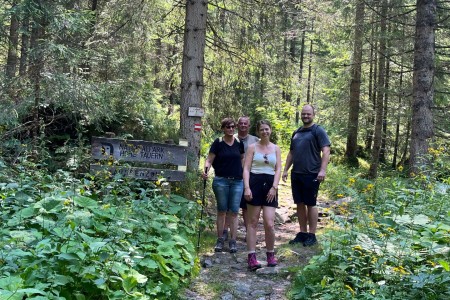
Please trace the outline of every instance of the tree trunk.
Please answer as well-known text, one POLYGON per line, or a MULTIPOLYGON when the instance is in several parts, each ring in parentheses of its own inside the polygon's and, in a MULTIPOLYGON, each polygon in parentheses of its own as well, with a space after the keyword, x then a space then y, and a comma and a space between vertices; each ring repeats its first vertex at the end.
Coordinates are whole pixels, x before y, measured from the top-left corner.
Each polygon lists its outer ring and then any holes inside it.
POLYGON ((347 137, 346 152, 345 154, 349 163, 357 165, 357 157, 356 159, 357 151, 358 125, 360 104, 361 73, 362 55, 362 45, 364 30, 364 12, 365 6, 364 1, 359 1, 356 8, 355 19, 354 48, 352 70, 352 77, 350 87, 349 112, 347 128, 348 128, 347 137))
POLYGON ((387 0, 383 0, 381 6, 380 39, 379 49, 378 72, 377 86, 376 95, 377 93, 375 108, 376 114, 374 135, 372 153, 372 159, 369 171, 369 178, 376 178, 379 165, 379 157, 381 148, 382 140, 382 133, 383 111, 383 102, 385 83, 385 67, 386 57, 385 59, 386 51, 386 41, 387 21, 386 17, 387 13, 387 0))
POLYGON ((41 101, 41 82, 42 76, 41 74, 44 67, 44 61, 43 40, 45 31, 46 23, 44 8, 44 2, 37 0, 35 1, 40 13, 36 13, 33 16, 31 37, 30 40, 30 50, 33 54, 30 63, 29 74, 33 87, 33 96, 34 100, 33 115, 33 132, 32 130, 34 146, 37 144, 38 131, 40 126, 39 113, 39 108, 41 101))
POLYGON ((375 85, 376 87, 377 67, 377 62, 378 56, 376 50, 378 46, 378 42, 375 37, 375 35, 378 30, 378 26, 374 24, 374 18, 372 14, 371 23, 371 36, 370 59, 370 65, 368 91, 368 98, 372 107, 368 110, 367 115, 368 115, 366 127, 367 129, 365 141, 365 149, 367 153, 372 149, 373 135, 373 129, 375 125, 375 117, 374 119, 376 96, 376 92, 375 85))
POLYGON ((17 5, 17 1, 13 1, 11 12, 12 10, 11 16, 9 36, 7 63, 6 64, 6 71, 5 73, 8 80, 14 78, 16 73, 16 69, 18 58, 17 51, 18 47, 19 25, 19 20, 17 16, 17 12, 14 11, 14 9, 17 5))
POLYGON ((21 47, 20 54, 19 75, 22 77, 26 75, 27 68, 28 52, 30 37, 29 21, 29 17, 27 14, 23 19, 22 24, 21 47))
POLYGON ((392 163, 392 169, 396 169, 397 167, 397 159, 399 150, 400 132, 400 125, 402 106, 402 100, 403 92, 402 94, 403 86, 403 55, 402 57, 400 71, 399 86, 400 94, 399 92, 398 99, 398 104, 396 114, 396 127, 395 132, 394 149, 392 163))
MULTIPOLYGON (((309 103, 311 102, 311 93, 312 69, 312 65, 313 47, 313 42, 312 38, 310 43, 309 58, 308 74, 307 81, 307 91, 306 102, 309 103)), ((314 20, 311 27, 311 31, 314 32, 314 20)))
POLYGON ((203 75, 207 11, 207 0, 188 0, 186 4, 185 28, 182 67, 181 98, 180 117, 180 126, 181 136, 187 139, 189 143, 188 154, 188 170, 193 171, 198 171, 200 151, 200 143, 201 135, 200 131, 195 131, 195 124, 201 122, 201 117, 189 117, 188 114, 189 107, 202 107, 202 99, 204 88, 203 75))
POLYGON ((433 84, 435 67, 434 65, 435 47, 435 32, 434 32, 436 16, 436 0, 417 0, 416 9, 417 10, 416 23, 413 81, 412 127, 410 147, 410 167, 411 171, 417 174, 422 168, 429 164, 425 156, 428 153, 429 141, 433 136, 433 117, 431 108, 433 104, 434 90, 433 84))
MULTIPOLYGON (((300 48, 300 52, 299 71, 299 84, 300 88, 302 87, 303 75, 304 54, 305 39, 306 31, 307 30, 302 30, 302 35, 300 48)), ((299 91, 299 94, 297 98, 296 105, 296 114, 295 121, 298 127, 300 120, 300 112, 299 108, 301 99, 301 91, 299 91)))

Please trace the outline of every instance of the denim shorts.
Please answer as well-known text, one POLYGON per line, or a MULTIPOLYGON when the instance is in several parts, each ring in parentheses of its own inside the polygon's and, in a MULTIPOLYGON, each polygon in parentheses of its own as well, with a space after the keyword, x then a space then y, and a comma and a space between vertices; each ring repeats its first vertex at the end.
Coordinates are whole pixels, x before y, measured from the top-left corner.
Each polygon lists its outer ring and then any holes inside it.
POLYGON ((291 178, 292 194, 295 204, 303 203, 308 206, 316 206, 317 199, 320 183, 317 179, 317 174, 298 174, 291 172, 291 178))
POLYGON ((213 180, 212 186, 216 199, 218 212, 223 212, 230 211, 234 213, 238 213, 243 192, 244 185, 242 179, 233 179, 222 177, 215 176, 213 180))

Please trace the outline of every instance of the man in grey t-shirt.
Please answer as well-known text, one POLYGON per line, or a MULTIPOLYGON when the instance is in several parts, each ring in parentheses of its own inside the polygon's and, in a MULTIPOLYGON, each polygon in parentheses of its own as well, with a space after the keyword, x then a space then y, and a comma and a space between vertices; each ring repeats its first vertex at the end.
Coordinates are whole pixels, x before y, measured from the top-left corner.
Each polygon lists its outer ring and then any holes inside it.
POLYGON ((325 180, 327 166, 329 161, 331 143, 325 130, 320 126, 314 123, 315 112, 313 106, 306 105, 302 107, 301 116, 303 126, 296 130, 293 134, 291 139, 290 150, 287 156, 284 169, 282 176, 283 181, 287 180, 289 167, 293 166, 291 174, 291 183, 294 202, 297 206, 297 214, 300 227, 300 231, 293 240, 289 242, 290 244, 301 243, 305 246, 311 246, 317 243, 316 234, 318 218, 318 211, 316 205, 318 191, 320 183, 325 180))

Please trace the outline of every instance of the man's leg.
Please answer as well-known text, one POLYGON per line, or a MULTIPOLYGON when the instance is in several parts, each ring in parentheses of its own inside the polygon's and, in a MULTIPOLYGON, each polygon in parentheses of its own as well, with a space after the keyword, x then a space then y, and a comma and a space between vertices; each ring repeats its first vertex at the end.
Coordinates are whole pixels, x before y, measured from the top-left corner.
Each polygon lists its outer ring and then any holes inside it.
POLYGON ((304 203, 300 203, 298 204, 297 205, 297 215, 299 223, 300 228, 300 232, 308 233, 308 214, 307 207, 304 203))
POLYGON ((317 206, 309 206, 307 207, 308 213, 307 212, 308 217, 309 229, 309 233, 311 233, 315 234, 317 229, 318 217, 318 211, 317 206))

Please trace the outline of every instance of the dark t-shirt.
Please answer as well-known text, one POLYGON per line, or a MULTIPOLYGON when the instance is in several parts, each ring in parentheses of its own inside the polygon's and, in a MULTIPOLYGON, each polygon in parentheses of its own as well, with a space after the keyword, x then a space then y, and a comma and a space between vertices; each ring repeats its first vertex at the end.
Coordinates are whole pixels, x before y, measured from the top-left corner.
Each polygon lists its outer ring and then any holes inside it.
POLYGON ((320 126, 315 123, 312 127, 306 128, 301 127, 294 132, 291 139, 290 150, 292 154, 293 164, 292 172, 300 174, 315 174, 319 173, 321 164, 321 150, 323 147, 332 145, 325 130, 320 126))
POLYGON ((244 146, 242 142, 235 138, 233 143, 231 146, 222 140, 222 138, 218 138, 212 144, 209 152, 216 154, 212 165, 215 171, 215 175, 221 177, 233 177, 237 179, 242 179, 242 175, 243 171, 241 160, 241 156, 244 152, 244 146))

